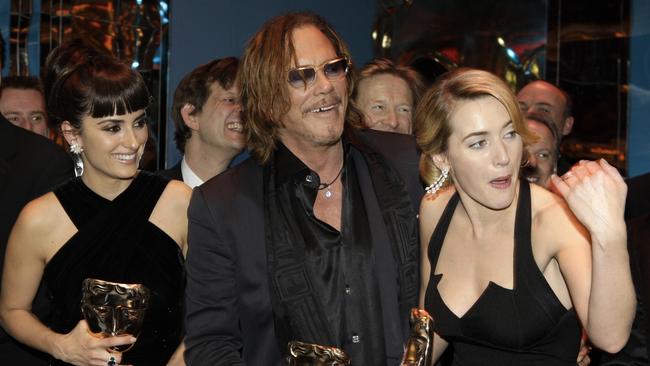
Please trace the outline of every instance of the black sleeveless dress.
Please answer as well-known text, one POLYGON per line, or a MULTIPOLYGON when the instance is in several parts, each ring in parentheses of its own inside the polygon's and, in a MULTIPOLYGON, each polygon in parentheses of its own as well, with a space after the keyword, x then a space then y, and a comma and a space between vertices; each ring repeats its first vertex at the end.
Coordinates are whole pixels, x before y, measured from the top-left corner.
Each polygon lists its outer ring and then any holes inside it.
POLYGON ((477 300, 460 319, 446 306, 438 291, 437 286, 443 274, 434 274, 438 258, 452 217, 459 200, 458 192, 451 198, 431 238, 428 252, 432 273, 425 296, 425 307, 435 319, 435 331, 453 347, 453 365, 576 365, 581 333, 579 321, 574 311, 566 309, 557 298, 534 261, 531 244, 531 211, 529 183, 522 180, 515 220, 514 289, 510 290, 491 282, 477 300))
MULTIPOLYGON (((52 305, 50 328, 59 333, 69 333, 83 317, 80 308, 82 280, 89 277, 115 282, 143 284, 151 290, 150 305, 146 313, 141 334, 133 347, 123 355, 122 363, 138 366, 165 365, 182 339, 183 294, 185 278, 184 263, 181 250, 174 240, 152 223, 147 220, 170 179, 142 171, 125 191, 112 201, 106 200, 92 191, 78 178, 71 180, 53 191, 79 232, 68 240, 46 265, 43 277, 52 305)), ((56 360, 51 360, 52 365, 65 364, 56 360)))

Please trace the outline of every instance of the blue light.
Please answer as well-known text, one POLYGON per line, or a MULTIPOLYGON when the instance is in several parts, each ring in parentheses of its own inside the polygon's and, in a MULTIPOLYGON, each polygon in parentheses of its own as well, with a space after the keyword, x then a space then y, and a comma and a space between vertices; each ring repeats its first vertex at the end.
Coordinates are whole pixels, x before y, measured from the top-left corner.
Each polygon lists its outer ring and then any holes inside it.
POLYGON ((160 8, 164 11, 167 12, 168 8, 168 6, 167 2, 163 1, 160 1, 159 4, 160 4, 160 8))
POLYGON ((137 69, 139 66, 140 65, 138 61, 133 61, 131 66, 133 70, 134 69, 137 69))
POLYGON ((136 4, 139 6, 143 5, 142 4, 142 0, 136 0, 136 4))
POLYGON ((517 55, 511 48, 507 48, 506 51, 507 55, 514 61, 518 62, 519 60, 517 55))

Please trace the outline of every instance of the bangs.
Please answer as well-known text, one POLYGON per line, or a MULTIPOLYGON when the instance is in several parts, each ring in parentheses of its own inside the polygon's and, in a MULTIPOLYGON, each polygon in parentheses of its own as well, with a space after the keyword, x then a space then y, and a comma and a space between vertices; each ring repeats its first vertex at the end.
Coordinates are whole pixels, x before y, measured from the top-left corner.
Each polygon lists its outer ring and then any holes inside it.
POLYGON ((150 101, 150 95, 141 75, 124 64, 118 64, 113 67, 100 68, 98 72, 92 78, 93 80, 88 84, 93 86, 89 92, 87 114, 94 118, 100 118, 115 115, 121 115, 148 108, 150 101))

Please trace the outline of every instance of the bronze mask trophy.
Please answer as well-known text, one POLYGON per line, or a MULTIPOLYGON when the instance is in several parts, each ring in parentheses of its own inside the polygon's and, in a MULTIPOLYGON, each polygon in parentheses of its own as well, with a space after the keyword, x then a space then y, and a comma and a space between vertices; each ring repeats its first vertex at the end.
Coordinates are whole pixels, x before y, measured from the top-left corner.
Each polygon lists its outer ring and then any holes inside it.
POLYGON ((413 308, 411 311, 410 323, 411 321, 411 332, 407 342, 402 362, 399 366, 428 366, 432 364, 433 342, 434 325, 432 317, 425 310, 413 308))
MULTIPOLYGON (((109 282, 97 279, 87 278, 82 282, 82 291, 81 310, 92 334, 98 337, 106 337, 130 335, 137 338, 141 330, 150 295, 149 290, 142 284, 126 284, 109 282)), ((128 351, 134 344, 110 347, 109 351, 120 352, 128 351)))
POLYGON ((289 356, 287 358, 287 366, 350 366, 350 359, 344 351, 335 347, 330 347, 296 341, 291 341, 288 345, 289 356))

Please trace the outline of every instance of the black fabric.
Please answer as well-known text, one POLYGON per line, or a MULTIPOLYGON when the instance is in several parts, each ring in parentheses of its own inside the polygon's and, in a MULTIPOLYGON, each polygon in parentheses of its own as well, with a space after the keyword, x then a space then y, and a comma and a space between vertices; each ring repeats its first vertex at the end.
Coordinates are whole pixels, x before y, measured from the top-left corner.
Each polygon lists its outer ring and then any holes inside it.
POLYGON ((371 239, 368 223, 355 169, 346 144, 345 162, 342 175, 343 193, 341 232, 316 218, 313 212, 313 205, 317 197, 320 180, 317 174, 309 169, 281 143, 268 167, 269 179, 266 211, 268 236, 267 247, 269 270, 275 272, 276 287, 276 298, 287 305, 279 304, 276 316, 276 328, 287 332, 278 337, 280 345, 286 347, 286 343, 291 339, 343 348, 355 364, 379 365, 384 362, 385 348, 378 285, 374 275, 376 269, 373 265, 371 239), (288 233, 287 238, 275 238, 274 233, 288 233), (297 283, 302 283, 305 292, 295 291, 297 283), (320 313, 313 312, 313 308, 322 309, 320 313), (305 276, 299 277, 295 274, 304 272, 305 276), (293 291, 287 291, 290 286, 293 291))
POLYGON ((650 173, 647 173, 625 180, 628 187, 628 192, 625 209, 625 216, 626 222, 630 222, 630 220, 650 214, 650 173))
POLYGON ((160 170, 155 173, 177 180, 182 181, 183 181, 182 170, 181 165, 181 161, 180 161, 172 167, 168 169, 164 170, 160 170))
POLYGON ((425 307, 436 321, 436 332, 453 346, 453 365, 575 365, 578 353, 581 331, 575 311, 565 309, 548 284, 534 261, 531 244, 531 219, 530 188, 527 182, 521 181, 515 222, 514 277, 514 289, 507 289, 491 282, 474 304, 460 319, 446 306, 437 289, 437 285, 444 274, 435 274, 436 263, 455 209, 460 199, 457 193, 450 200, 431 238, 428 253, 432 271, 425 297, 425 307))
MULTIPOLYGON (((182 308, 184 277, 184 265, 181 251, 175 241, 148 220, 151 213, 169 180, 142 170, 125 191, 111 202, 97 195, 77 178, 57 188, 54 192, 68 215, 78 230, 51 259, 44 270, 44 280, 52 305, 52 316, 49 326, 58 333, 66 333, 73 329, 82 317, 80 309, 81 283, 86 278, 95 278, 115 282, 143 284, 151 290, 151 301, 145 317, 142 332, 133 348, 124 354, 123 363, 138 365, 164 365, 182 340, 182 308)), ((52 364, 61 364, 53 359, 52 364)))
MULTIPOLYGON (((73 177, 73 163, 64 150, 44 137, 13 125, 0 114, 0 137, 2 141, 0 145, 0 273, 2 273, 4 262, 5 251, 9 234, 23 206, 32 200, 52 190, 54 186, 73 177)), ((22 344, 12 338, 0 326, 0 355, 2 355, 2 363, 9 365, 34 366, 45 365, 48 359, 45 355, 22 344)), ((47 316, 49 305, 41 285, 32 304, 32 311, 41 319, 47 316)))

